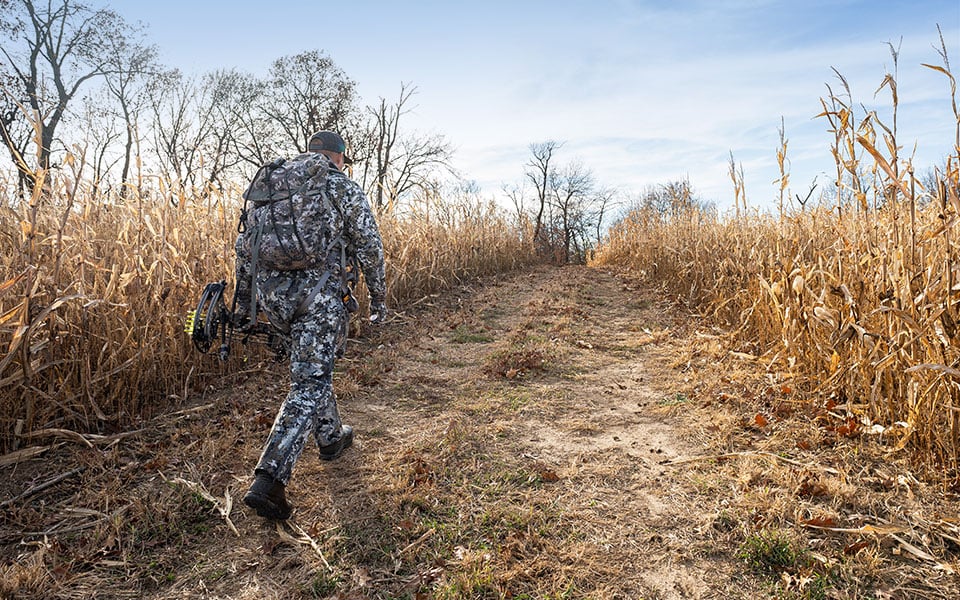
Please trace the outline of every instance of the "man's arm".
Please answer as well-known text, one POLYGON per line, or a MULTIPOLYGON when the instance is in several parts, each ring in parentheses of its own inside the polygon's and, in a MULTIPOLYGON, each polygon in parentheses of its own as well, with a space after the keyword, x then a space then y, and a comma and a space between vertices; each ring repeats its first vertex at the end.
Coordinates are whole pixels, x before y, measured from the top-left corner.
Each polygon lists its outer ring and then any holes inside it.
POLYGON ((354 182, 345 177, 334 184, 340 186, 344 218, 344 233, 346 240, 354 249, 370 295, 372 313, 385 311, 386 290, 384 253, 381 235, 372 210, 361 188, 354 182))

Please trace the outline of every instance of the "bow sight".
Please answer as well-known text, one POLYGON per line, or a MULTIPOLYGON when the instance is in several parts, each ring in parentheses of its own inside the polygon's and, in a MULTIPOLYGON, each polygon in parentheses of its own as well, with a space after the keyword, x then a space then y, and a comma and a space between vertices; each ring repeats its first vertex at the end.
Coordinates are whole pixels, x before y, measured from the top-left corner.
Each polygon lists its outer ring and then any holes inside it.
MULTIPOLYGON (((197 308, 187 313, 185 331, 190 337, 197 350, 204 354, 210 351, 215 341, 219 338, 218 358, 225 362, 229 356, 234 325, 234 311, 228 309, 224 300, 226 281, 207 283, 202 293, 197 308)), ((245 343, 252 337, 261 337, 279 355, 283 353, 282 343, 274 328, 267 323, 258 322, 240 327, 240 331, 245 335, 241 342, 245 343)))

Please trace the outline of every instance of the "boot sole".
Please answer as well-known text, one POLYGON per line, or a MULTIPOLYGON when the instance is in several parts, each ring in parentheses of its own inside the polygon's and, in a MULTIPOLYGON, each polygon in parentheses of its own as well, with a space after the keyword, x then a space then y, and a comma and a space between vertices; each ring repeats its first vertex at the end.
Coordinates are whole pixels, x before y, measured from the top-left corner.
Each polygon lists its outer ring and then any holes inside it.
POLYGON ((244 504, 255 510, 257 515, 261 517, 276 520, 287 520, 292 512, 289 508, 285 510, 264 496, 250 492, 248 492, 243 499, 244 504))

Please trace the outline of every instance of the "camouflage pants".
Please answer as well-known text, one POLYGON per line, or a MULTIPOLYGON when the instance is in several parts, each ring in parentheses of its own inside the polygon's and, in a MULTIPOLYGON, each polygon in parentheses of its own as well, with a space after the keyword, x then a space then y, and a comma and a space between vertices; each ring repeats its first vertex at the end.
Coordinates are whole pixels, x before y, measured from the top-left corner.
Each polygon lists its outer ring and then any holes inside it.
POLYGON ((339 293, 339 281, 329 281, 309 303, 303 316, 290 321, 303 301, 316 286, 319 279, 316 272, 298 272, 292 275, 286 273, 282 281, 265 281, 259 286, 263 309, 272 322, 288 327, 291 383, 290 390, 280 408, 256 468, 269 474, 286 485, 311 433, 320 447, 338 440, 341 423, 332 385, 337 332, 346 315, 339 293))

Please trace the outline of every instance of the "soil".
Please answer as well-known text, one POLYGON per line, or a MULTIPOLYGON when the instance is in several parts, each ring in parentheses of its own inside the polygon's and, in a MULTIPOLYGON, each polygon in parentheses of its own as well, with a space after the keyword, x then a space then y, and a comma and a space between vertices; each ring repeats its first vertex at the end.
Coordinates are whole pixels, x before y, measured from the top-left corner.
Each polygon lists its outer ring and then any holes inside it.
POLYGON ((134 431, 93 435, 48 428, 19 456, 0 457, 0 596, 12 598, 904 598, 960 598, 960 502, 950 485, 920 469, 890 434, 857 425, 831 400, 802 393, 747 347, 648 285, 605 269, 540 267, 476 282, 414 303, 377 329, 364 325, 337 366, 335 385, 342 417, 356 428, 356 444, 338 460, 327 464, 308 446, 286 491, 295 513, 285 524, 260 519, 240 501, 287 384, 285 365, 250 347, 221 368, 212 356, 198 357, 197 377, 205 389, 134 431))

